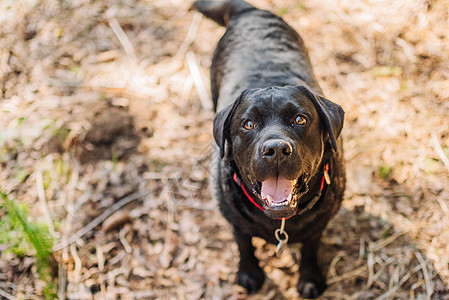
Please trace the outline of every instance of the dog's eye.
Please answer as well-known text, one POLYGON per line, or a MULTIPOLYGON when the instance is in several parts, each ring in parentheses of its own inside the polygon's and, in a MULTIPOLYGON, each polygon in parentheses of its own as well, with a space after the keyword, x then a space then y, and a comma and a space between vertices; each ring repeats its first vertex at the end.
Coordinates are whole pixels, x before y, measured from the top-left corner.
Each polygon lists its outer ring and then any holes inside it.
POLYGON ((255 126, 255 124, 250 120, 246 120, 243 125, 243 126, 246 130, 250 130, 254 128, 255 126))
POLYGON ((302 115, 297 115, 295 118, 294 123, 298 125, 303 125, 307 123, 307 122, 306 118, 302 115))

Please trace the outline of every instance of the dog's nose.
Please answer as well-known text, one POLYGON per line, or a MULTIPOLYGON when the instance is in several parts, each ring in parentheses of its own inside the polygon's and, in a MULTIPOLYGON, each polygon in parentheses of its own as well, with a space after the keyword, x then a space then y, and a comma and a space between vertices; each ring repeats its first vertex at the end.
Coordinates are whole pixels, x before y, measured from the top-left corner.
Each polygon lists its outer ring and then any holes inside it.
POLYGON ((287 157, 292 155, 293 151, 293 149, 292 145, 288 142, 284 140, 280 139, 274 139, 266 141, 263 145, 262 150, 262 158, 269 160, 281 160, 287 157))

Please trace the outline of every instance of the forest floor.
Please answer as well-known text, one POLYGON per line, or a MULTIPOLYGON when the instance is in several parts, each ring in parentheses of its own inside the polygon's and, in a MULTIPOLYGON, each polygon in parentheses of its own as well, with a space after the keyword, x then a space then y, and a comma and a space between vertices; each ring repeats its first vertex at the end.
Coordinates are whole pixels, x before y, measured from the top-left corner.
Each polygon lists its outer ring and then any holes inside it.
MULTIPOLYGON (((56 278, 60 286, 59 299, 241 299, 247 297, 243 289, 235 284, 238 254, 229 225, 220 214, 208 191, 213 117, 209 85, 209 69, 214 48, 225 29, 189 9, 191 2, 178 0, 88 0, 78 1, 32 0, 23 1, 5 0, 0 3, 0 186, 12 198, 28 207, 31 220, 46 224, 55 240, 54 255, 60 269, 56 278)), ((327 98, 342 105, 346 113, 343 133, 348 182, 343 206, 324 234, 321 252, 329 287, 320 299, 449 299, 449 38, 449 2, 444 0, 391 1, 271 0, 253 0, 252 4, 280 15, 300 33, 308 49, 315 73, 327 98)), ((255 238, 256 253, 267 275, 262 291, 248 299, 297 299, 297 292, 299 247, 293 246, 279 258, 274 257, 275 247, 255 238)), ((17 256, 7 250, 8 245, 0 245, 0 299, 42 299, 44 283, 39 280, 33 256, 17 256)))

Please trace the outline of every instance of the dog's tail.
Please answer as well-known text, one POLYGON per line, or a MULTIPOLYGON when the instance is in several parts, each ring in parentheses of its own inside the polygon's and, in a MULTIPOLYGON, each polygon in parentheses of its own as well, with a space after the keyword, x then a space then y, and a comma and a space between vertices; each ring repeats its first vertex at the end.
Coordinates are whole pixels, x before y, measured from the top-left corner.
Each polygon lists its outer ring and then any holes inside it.
POLYGON ((255 9, 252 5, 242 0, 211 1, 200 0, 193 3, 192 8, 194 8, 203 14, 207 17, 213 20, 220 25, 227 26, 231 20, 240 14, 247 11, 255 9))

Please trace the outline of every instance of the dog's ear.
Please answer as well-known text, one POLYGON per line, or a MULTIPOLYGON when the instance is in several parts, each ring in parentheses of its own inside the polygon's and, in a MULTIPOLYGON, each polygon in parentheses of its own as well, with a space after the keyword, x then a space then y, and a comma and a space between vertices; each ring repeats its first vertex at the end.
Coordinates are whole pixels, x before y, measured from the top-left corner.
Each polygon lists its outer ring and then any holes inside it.
POLYGON ((341 106, 327 99, 316 94, 312 91, 304 86, 298 86, 297 88, 306 93, 310 99, 311 99, 317 110, 319 115, 325 126, 329 136, 329 140, 334 151, 337 151, 337 146, 336 141, 340 134, 342 130, 344 121, 344 112, 341 106))
POLYGON ((214 119, 213 128, 213 133, 215 141, 220 149, 220 157, 223 158, 225 149, 225 142, 229 135, 232 118, 236 109, 242 100, 245 93, 244 91, 235 101, 234 103, 230 105, 219 111, 216 115, 214 119))
POLYGON ((332 147, 334 151, 337 151, 337 147, 336 140, 340 135, 343 127, 344 121, 344 111, 341 106, 323 97, 314 94, 315 101, 314 102, 322 120, 323 120, 327 129, 332 147))

